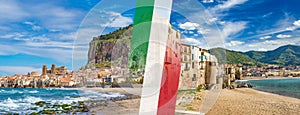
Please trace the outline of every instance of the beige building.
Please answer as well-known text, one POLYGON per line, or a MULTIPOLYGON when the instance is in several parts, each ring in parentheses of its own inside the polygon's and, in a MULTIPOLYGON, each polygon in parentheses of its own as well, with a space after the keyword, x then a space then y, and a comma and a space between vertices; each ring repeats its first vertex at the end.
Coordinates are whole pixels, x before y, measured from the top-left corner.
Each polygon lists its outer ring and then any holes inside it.
POLYGON ((209 51, 198 47, 185 44, 181 44, 182 49, 181 56, 182 56, 181 73, 179 85, 179 89, 191 89, 196 88, 200 85, 204 85, 204 84, 208 85, 212 84, 216 84, 217 70, 217 61, 216 57, 207 52, 209 51))
POLYGON ((224 81, 228 87, 231 83, 232 82, 234 82, 236 80, 241 80, 242 78, 242 65, 236 64, 229 64, 225 65, 225 72, 226 72, 225 74, 226 78, 225 76, 224 81))

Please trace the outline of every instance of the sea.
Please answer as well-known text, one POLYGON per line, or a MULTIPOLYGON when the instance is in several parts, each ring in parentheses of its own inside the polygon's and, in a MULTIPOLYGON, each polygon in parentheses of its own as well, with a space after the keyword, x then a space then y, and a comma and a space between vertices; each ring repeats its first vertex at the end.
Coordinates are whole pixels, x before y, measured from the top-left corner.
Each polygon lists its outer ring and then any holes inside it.
POLYGON ((109 92, 103 93, 105 92, 99 92, 95 90, 80 90, 64 88, 50 88, 46 89, 24 88, 0 88, 0 114, 15 113, 23 114, 35 112, 37 112, 40 110, 34 110, 30 109, 37 106, 34 103, 42 101, 53 104, 70 104, 73 102, 93 100, 98 101, 105 100, 109 100, 113 98, 122 98, 126 96, 124 95, 119 93, 109 92))
POLYGON ((253 88, 257 90, 281 95, 291 97, 300 99, 300 78, 278 78, 276 79, 271 79, 253 80, 245 80, 245 82, 249 83, 254 86, 253 88))

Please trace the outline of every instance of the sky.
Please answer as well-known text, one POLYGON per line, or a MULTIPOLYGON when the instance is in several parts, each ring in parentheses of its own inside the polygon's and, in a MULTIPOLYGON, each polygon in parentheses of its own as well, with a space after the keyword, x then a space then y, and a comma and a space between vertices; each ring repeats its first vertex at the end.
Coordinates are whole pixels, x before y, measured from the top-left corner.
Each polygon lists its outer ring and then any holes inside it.
MULTIPOLYGON (((57 65, 65 65, 70 70, 76 70, 87 63, 87 55, 89 44, 93 37, 108 33, 115 30, 133 23, 135 0, 50 0, 0 0, 0 75, 25 74, 31 71, 36 71, 40 72, 43 64, 47 64, 48 68, 53 63, 57 65)), ((262 51, 272 50, 280 46, 290 44, 299 45, 300 41, 300 8, 298 7, 300 1, 294 0, 279 1, 277 0, 174 0, 170 22, 175 29, 179 30, 182 34, 182 42, 193 45, 205 48, 221 47, 242 52, 253 50, 262 51)))

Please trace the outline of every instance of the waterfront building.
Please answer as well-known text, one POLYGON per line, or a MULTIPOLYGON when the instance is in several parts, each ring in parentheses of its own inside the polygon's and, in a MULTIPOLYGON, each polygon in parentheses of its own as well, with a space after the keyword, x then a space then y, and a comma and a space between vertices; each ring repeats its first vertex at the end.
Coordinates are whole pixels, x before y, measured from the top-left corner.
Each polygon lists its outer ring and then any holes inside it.
POLYGON ((201 69, 200 62, 201 61, 199 58, 201 55, 201 49, 195 46, 193 46, 185 44, 181 44, 182 49, 181 54, 181 70, 180 85, 180 89, 188 89, 195 88, 201 83, 203 84, 204 78, 203 74, 201 77, 200 72, 200 67, 201 69))
POLYGON ((211 85, 216 84, 217 70, 217 64, 218 62, 216 57, 208 52, 208 50, 194 46, 185 44, 181 44, 181 74, 179 86, 179 89, 191 89, 196 88, 200 85, 207 85, 207 86, 211 85))
POLYGON ((225 75, 226 77, 224 79, 225 85, 230 86, 232 81, 233 82, 236 80, 242 80, 243 72, 242 65, 240 64, 226 64, 225 67, 225 72, 226 70, 225 75))

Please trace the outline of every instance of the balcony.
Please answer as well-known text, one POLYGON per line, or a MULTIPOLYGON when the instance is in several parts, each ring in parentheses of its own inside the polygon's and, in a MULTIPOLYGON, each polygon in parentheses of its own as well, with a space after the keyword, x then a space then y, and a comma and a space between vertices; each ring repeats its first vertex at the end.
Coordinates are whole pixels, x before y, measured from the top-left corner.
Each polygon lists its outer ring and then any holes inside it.
POLYGON ((182 53, 185 54, 190 54, 192 52, 189 50, 183 50, 182 53))
POLYGON ((190 62, 192 60, 190 59, 183 59, 180 61, 185 62, 190 62))
POLYGON ((187 71, 191 70, 190 69, 189 67, 186 67, 182 70, 187 71))

